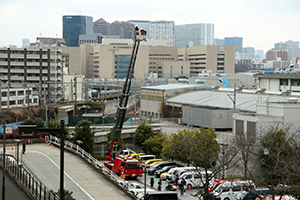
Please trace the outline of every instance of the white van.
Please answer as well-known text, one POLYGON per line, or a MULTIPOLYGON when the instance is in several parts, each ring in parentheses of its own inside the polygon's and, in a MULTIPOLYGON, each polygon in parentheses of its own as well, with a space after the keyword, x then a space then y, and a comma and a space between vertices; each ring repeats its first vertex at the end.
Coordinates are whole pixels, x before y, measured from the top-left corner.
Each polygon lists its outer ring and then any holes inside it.
POLYGON ((213 193, 213 194, 216 198, 220 198, 220 200, 232 200, 237 197, 237 195, 248 188, 255 188, 255 185, 252 180, 246 180, 242 181, 232 181, 224 182, 217 187, 213 193))
MULTIPOLYGON (((191 173, 190 171, 182 174, 179 178, 179 183, 181 182, 182 178, 184 178, 186 182, 186 186, 189 188, 204 187, 204 183, 206 182, 206 175, 205 171, 199 172, 192 171, 191 173)), ((208 176, 212 176, 212 172, 211 171, 207 171, 208 176)), ((214 180, 213 177, 210 181, 210 182, 214 180)))

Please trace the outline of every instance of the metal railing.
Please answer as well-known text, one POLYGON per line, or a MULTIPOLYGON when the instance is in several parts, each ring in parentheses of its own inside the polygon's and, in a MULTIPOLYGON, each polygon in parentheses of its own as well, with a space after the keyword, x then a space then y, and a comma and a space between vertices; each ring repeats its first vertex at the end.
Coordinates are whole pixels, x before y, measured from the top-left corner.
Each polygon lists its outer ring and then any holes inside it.
MULTIPOLYGON (((83 149, 78 145, 72 143, 68 141, 65 141, 64 144, 65 147, 69 147, 72 151, 76 152, 79 154, 87 160, 89 164, 93 165, 95 167, 99 167, 103 174, 107 176, 112 180, 116 182, 120 185, 126 187, 127 183, 126 181, 116 174, 111 170, 106 167, 105 167, 103 163, 99 161, 83 149)), ((50 141, 55 143, 60 144, 61 139, 51 135, 50 136, 50 141)))
MULTIPOLYGON (((6 170, 10 177, 12 177, 19 185, 30 197, 31 199, 40 200, 60 200, 60 198, 56 195, 51 192, 50 191, 42 182, 36 179, 34 175, 33 175, 26 169, 21 165, 18 165, 16 158, 14 156, 5 154, 5 166, 6 170)), ((1 152, 0 155, 0 164, 3 169, 3 152, 1 152)))

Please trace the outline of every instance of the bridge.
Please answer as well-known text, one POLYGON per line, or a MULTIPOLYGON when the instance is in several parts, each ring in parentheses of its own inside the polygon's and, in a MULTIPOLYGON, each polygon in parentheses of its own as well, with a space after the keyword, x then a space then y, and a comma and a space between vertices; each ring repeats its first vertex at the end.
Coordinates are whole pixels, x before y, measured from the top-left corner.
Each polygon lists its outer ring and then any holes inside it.
MULTIPOLYGON (((64 178, 64 189, 74 193, 72 195, 75 199, 94 200, 103 199, 112 200, 134 199, 128 193, 111 180, 99 170, 95 168, 79 156, 66 150, 64 156, 64 171, 65 169, 64 178)), ((25 146, 27 150, 25 154, 21 154, 20 160, 22 161, 24 167, 31 171, 34 177, 45 184, 49 189, 57 192, 59 188, 60 172, 60 149, 53 145, 49 145, 45 143, 38 143, 25 146)), ((6 153, 14 155, 16 151, 9 149, 6 153)))

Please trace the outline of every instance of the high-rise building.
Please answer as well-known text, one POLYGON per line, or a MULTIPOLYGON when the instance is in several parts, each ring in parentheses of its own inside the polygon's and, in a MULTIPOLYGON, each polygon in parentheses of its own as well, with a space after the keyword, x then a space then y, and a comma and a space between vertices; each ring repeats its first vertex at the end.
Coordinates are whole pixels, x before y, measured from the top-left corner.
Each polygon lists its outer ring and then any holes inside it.
POLYGON ((222 39, 214 38, 213 41, 213 45, 224 45, 224 39, 222 39))
POLYGON ((88 16, 81 16, 77 15, 75 16, 69 15, 65 15, 67 16, 63 16, 63 37, 70 47, 75 47, 79 46, 79 35, 91 35, 93 32, 93 18, 88 16))
POLYGON ((276 58, 282 58, 279 60, 284 61, 289 61, 289 54, 287 49, 282 49, 274 48, 272 49, 268 51, 267 50, 266 57, 266 61, 273 61, 278 59, 276 58))
MULTIPOLYGON (((127 20, 132 23, 136 26, 137 26, 141 29, 145 29, 145 31, 147 31, 149 33, 149 25, 150 21, 144 20, 127 20)), ((149 38, 149 34, 148 35, 147 33, 147 38, 149 38)))
POLYGON ((93 23, 93 27, 94 33, 100 33, 109 37, 112 36, 120 36, 117 38, 126 39, 132 39, 134 38, 135 26, 134 24, 128 21, 129 22, 119 21, 117 20, 112 23, 111 24, 107 22, 102 18, 101 18, 93 23))
POLYGON ((103 35, 108 35, 108 29, 109 23, 102 18, 99 19, 93 23, 93 32, 96 33, 101 33, 103 35))
POLYGON ((260 61, 264 59, 265 59, 265 57, 264 50, 255 50, 255 60, 259 61, 260 59, 260 61))
POLYGON ((243 52, 245 55, 245 59, 250 59, 250 60, 254 58, 254 47, 245 47, 244 49, 243 47, 243 52))
POLYGON ((284 43, 287 44, 287 48, 289 52, 290 58, 292 59, 299 56, 300 55, 299 42, 300 41, 295 41, 289 40, 284 43))
POLYGON ((163 40, 167 40, 167 46, 175 46, 175 38, 174 25, 174 21, 151 21, 149 24, 149 30, 148 34, 150 39, 156 39, 163 40))
POLYGON ((243 38, 241 37, 225 37, 224 40, 224 45, 234 45, 235 47, 235 52, 239 52, 242 53, 243 42, 243 38))
POLYGON ((288 49, 288 45, 287 44, 282 42, 279 42, 274 44, 274 48, 279 49, 288 49))
POLYGON ((196 46, 211 45, 213 44, 214 34, 214 24, 213 24, 197 23, 199 24, 194 24, 176 25, 175 28, 175 45, 179 48, 184 48, 191 45, 196 46))
POLYGON ((30 46, 30 39, 26 38, 23 38, 22 41, 22 48, 29 48, 30 46))

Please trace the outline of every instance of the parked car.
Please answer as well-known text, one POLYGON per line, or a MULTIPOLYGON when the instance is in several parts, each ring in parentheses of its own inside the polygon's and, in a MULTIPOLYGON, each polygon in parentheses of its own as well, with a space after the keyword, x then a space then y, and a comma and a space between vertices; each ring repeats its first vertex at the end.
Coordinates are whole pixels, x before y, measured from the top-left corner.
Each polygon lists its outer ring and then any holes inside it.
POLYGON ((156 162, 163 161, 163 159, 149 159, 151 160, 147 160, 143 165, 143 167, 149 168, 152 163, 156 162))
POLYGON ((154 175, 155 171, 159 170, 166 166, 173 166, 177 164, 174 162, 161 162, 159 163, 158 163, 154 165, 147 171, 149 175, 154 175))
POLYGON ((159 170, 155 171, 154 176, 155 174, 155 177, 159 178, 162 173, 167 172, 171 169, 175 167, 175 165, 170 165, 172 166, 166 166, 159 170))
MULTIPOLYGON (((128 186, 128 191, 129 191, 135 195, 136 197, 138 194, 139 193, 143 193, 144 191, 144 187, 136 183, 129 183, 128 186)), ((155 190, 149 189, 146 190, 149 191, 153 191, 155 190)))
POLYGON ((222 180, 214 179, 209 185, 208 190, 209 192, 213 192, 218 186, 224 182, 231 181, 241 181, 241 179, 226 180, 222 180))
MULTIPOLYGON (((186 172, 182 174, 179 178, 179 185, 181 182, 182 178, 184 178, 186 182, 187 187, 189 188, 204 187, 204 185, 206 181, 206 171, 198 172, 192 171, 194 172, 186 172)), ((211 171, 207 171, 208 176, 212 176, 212 172, 211 171)), ((212 182, 213 180, 214 179, 209 180, 212 182)))
MULTIPOLYGON (((238 196, 234 199, 237 200, 252 200, 259 199, 259 197, 263 200, 273 199, 272 198, 272 193, 269 188, 259 188, 249 191, 244 191, 237 195, 238 196)), ((279 190, 274 189, 274 195, 275 199, 278 198, 280 198, 281 194, 277 191, 279 190)), ((283 195, 282 198, 282 200, 287 199, 285 195, 283 195)))
POLYGON ((166 180, 166 174, 169 172, 163 172, 165 173, 161 173, 160 177, 161 179, 166 180))
POLYGON ((189 171, 194 170, 197 168, 195 167, 176 167, 178 168, 173 168, 169 170, 166 176, 166 179, 169 181, 174 181, 176 176, 177 172, 183 170, 185 172, 191 170, 189 171))
POLYGON ((214 194, 215 198, 219 198, 221 200, 232 200, 237 197, 237 195, 249 188, 255 188, 255 185, 252 180, 245 180, 243 181, 232 181, 224 182, 217 187, 213 193, 213 196, 214 194))

